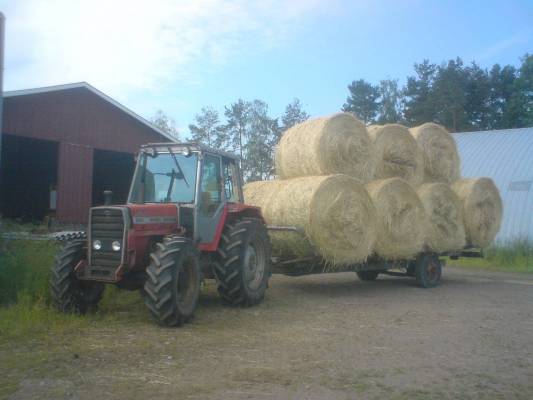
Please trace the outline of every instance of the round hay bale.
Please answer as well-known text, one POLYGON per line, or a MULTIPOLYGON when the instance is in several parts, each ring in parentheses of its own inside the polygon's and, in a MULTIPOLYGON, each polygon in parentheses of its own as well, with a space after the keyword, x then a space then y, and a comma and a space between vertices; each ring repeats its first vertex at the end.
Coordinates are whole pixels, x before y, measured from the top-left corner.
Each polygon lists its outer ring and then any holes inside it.
POLYGON ((332 265, 343 265, 361 262, 371 253, 376 234, 376 211, 363 185, 353 178, 345 175, 338 174, 327 176, 311 176, 278 181, 256 182, 244 185, 245 203, 261 207, 263 215, 269 225, 294 226, 303 230, 305 237, 296 233, 269 231, 272 241, 274 254, 296 257, 311 256, 317 253, 332 265))
POLYGON ((417 186, 422 183, 424 176, 423 154, 416 141, 405 126, 398 124, 388 124, 384 125, 372 125, 368 127, 368 131, 370 138, 373 143, 376 156, 376 166, 374 179, 385 179, 395 177, 402 178, 412 185, 417 186))
POLYGON ((462 214, 462 204, 459 198, 449 185, 442 183, 430 183, 422 185, 418 188, 417 193, 424 207, 427 217, 427 221, 425 241, 427 247, 431 250, 438 253, 459 250, 465 246, 465 232, 462 214))
POLYGON ((458 181, 453 184, 453 189, 461 200, 463 218, 466 234, 467 244, 477 247, 486 247, 491 244, 500 229, 503 211, 503 206, 499 191, 491 178, 479 178, 463 179, 458 181))
POLYGON ((366 185, 369 194, 372 199, 377 211, 377 236, 374 250, 377 255, 386 259, 402 259, 412 257, 422 249, 424 243, 426 220, 424 208, 415 190, 405 181, 400 178, 390 178, 382 180, 373 181, 366 185))
POLYGON ((276 149, 275 157, 276 173, 282 180, 302 176, 327 175, 341 173, 357 178, 364 182, 371 180, 374 174, 375 160, 371 142, 364 124, 349 113, 339 113, 328 117, 324 117, 305 121, 287 130, 282 136, 276 149))
POLYGON ((424 182, 437 182, 452 183, 460 178, 460 160, 455 140, 449 132, 442 126, 434 123, 426 123, 409 130, 422 150, 424 163, 424 182))

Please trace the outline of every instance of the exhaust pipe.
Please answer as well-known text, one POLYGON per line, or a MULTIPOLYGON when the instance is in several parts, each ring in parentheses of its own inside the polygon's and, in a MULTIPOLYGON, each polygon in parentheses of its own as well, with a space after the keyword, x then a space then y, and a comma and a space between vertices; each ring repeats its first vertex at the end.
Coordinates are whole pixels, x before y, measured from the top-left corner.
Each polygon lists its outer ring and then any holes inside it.
POLYGON ((108 206, 112 204, 112 198, 113 192, 110 190, 105 190, 104 192, 103 190, 104 200, 104 205, 108 206))

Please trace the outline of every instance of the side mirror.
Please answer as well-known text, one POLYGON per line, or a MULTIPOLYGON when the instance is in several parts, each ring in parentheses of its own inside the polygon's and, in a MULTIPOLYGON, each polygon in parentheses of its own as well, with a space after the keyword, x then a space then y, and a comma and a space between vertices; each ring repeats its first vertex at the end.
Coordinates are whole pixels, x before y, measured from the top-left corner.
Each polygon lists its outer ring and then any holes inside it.
POLYGON ((112 198, 113 192, 110 190, 105 190, 104 192, 103 190, 104 200, 104 205, 111 205, 112 203, 112 198))

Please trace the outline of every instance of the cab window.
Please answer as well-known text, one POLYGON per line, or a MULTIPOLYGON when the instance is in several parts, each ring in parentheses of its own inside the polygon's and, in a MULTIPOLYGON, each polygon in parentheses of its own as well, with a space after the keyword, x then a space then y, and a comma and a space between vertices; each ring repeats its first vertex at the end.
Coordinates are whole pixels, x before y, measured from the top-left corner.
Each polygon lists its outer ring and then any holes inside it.
POLYGON ((239 198, 237 181, 238 177, 235 161, 231 159, 223 159, 223 165, 224 187, 226 201, 231 202, 238 202, 239 198))
POLYGON ((215 156, 206 155, 203 162, 201 183, 200 192, 200 210, 203 215, 211 216, 214 215, 219 206, 222 201, 222 195, 221 191, 222 187, 221 181, 220 158, 215 156))

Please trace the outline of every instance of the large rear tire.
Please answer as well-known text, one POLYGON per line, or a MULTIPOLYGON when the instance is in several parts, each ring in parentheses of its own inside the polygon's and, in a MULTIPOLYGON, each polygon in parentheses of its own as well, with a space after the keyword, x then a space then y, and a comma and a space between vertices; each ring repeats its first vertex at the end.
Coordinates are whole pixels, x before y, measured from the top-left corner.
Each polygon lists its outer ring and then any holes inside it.
POLYGON ((150 254, 151 261, 146 271, 147 279, 144 286, 145 302, 155 320, 162 326, 179 326, 191 319, 197 306, 200 290, 200 270, 198 253, 189 239, 178 237, 165 237, 163 242, 156 244, 156 251, 150 254))
POLYGON ((222 234, 218 250, 213 263, 213 272, 217 281, 219 294, 227 303, 237 306, 250 306, 260 303, 264 298, 271 272, 271 246, 265 225, 260 220, 251 218, 239 220, 233 224, 226 224, 222 234))
POLYGON ((79 262, 86 257, 86 240, 74 240, 65 242, 55 259, 54 265, 51 271, 50 280, 51 297, 55 306, 59 311, 67 313, 76 313, 83 314, 87 312, 96 310, 98 303, 101 299, 105 288, 104 284, 100 282, 78 280, 74 269, 79 262))

